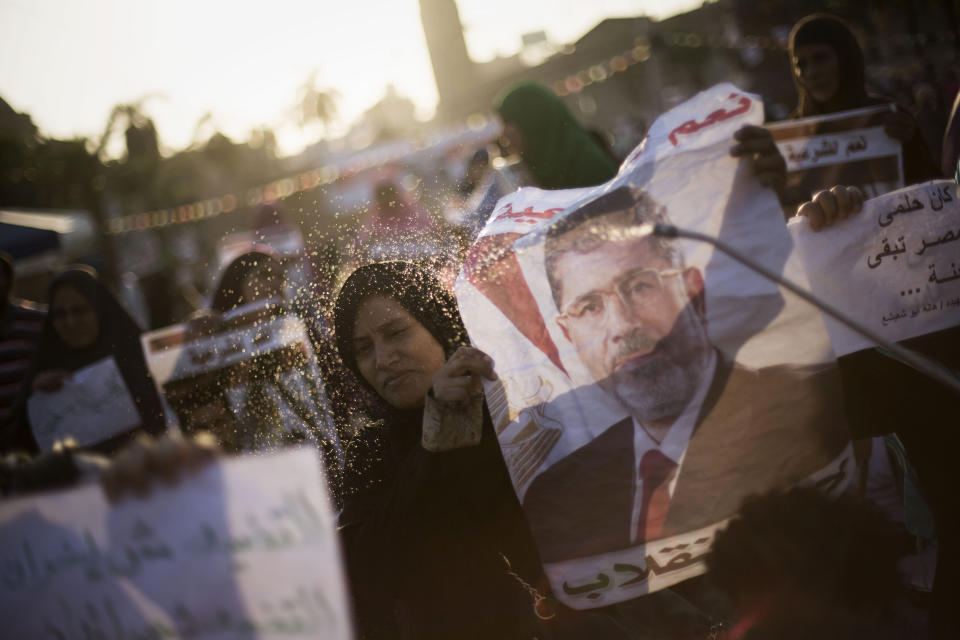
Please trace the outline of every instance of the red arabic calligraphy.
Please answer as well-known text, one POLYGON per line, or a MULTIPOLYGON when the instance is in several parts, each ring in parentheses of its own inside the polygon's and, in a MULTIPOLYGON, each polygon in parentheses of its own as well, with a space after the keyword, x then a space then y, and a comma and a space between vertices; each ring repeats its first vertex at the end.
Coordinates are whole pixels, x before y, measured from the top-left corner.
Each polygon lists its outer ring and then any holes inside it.
POLYGON ((677 135, 689 135, 697 132, 706 127, 729 119, 747 112, 750 109, 752 102, 750 98, 732 92, 727 98, 733 100, 738 100, 739 107, 731 111, 722 108, 710 113, 701 123, 694 120, 690 120, 685 122, 673 130, 669 135, 669 139, 674 146, 678 145, 677 135))
POLYGON ((549 219, 562 210, 560 207, 548 209, 543 211, 537 211, 531 206, 521 211, 513 211, 511 203, 507 203, 503 209, 495 215, 494 221, 499 221, 507 219, 511 219, 522 224, 535 224, 539 221, 549 219))
POLYGON ((644 151, 646 147, 647 140, 646 136, 634 151, 633 151, 627 159, 624 164, 629 164, 635 161, 644 151))

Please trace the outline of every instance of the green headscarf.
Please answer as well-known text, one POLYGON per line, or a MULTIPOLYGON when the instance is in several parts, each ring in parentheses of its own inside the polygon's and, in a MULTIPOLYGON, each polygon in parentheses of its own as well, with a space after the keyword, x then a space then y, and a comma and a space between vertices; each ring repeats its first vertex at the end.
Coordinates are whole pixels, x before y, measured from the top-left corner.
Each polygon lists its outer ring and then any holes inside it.
POLYGON ((496 109, 505 123, 511 123, 519 128, 524 138, 524 149, 520 155, 540 186, 545 189, 559 189, 592 186, 608 181, 616 175, 617 166, 591 138, 587 132, 576 120, 561 100, 547 88, 534 83, 522 83, 511 88, 497 102, 496 109))

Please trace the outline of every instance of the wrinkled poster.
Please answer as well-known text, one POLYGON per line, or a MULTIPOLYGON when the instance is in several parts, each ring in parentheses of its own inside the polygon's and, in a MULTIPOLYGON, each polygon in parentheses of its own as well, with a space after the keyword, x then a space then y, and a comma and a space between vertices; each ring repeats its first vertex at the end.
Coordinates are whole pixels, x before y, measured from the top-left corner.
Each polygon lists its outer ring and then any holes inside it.
POLYGON ((786 161, 788 172, 785 196, 791 205, 796 206, 807 200, 818 191, 838 185, 856 185, 870 198, 898 189, 904 185, 901 143, 884 132, 883 123, 894 107, 888 104, 768 125, 780 152, 786 161))
POLYGON ((757 183, 748 162, 729 157, 733 132, 746 124, 761 124, 763 115, 760 99, 725 83, 700 94, 659 118, 612 182, 594 188, 560 191, 525 188, 501 200, 468 256, 456 285, 456 294, 472 342, 493 357, 498 380, 487 384, 486 396, 507 465, 532 530, 555 596, 576 609, 599 607, 655 591, 700 574, 715 532, 734 515, 745 496, 806 482, 837 491, 849 485, 853 469, 836 365, 820 313, 706 244, 652 236, 650 223, 667 223, 720 237, 775 271, 807 284, 774 194, 757 183))

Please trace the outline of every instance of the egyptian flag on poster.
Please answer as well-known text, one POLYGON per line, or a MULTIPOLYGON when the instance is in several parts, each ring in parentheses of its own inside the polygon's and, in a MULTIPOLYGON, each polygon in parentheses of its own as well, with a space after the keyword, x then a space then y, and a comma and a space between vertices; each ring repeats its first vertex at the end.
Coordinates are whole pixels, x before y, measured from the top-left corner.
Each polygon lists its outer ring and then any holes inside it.
POLYGON ((820 312, 703 242, 649 235, 654 223, 673 225, 723 239, 768 268, 806 286, 807 281, 773 192, 757 183, 748 160, 729 156, 735 130, 764 121, 761 100, 723 83, 660 116, 612 181, 592 188, 548 191, 527 187, 502 198, 466 259, 454 290, 472 344, 492 356, 497 379, 485 384, 485 397, 508 471, 534 537, 554 595, 574 609, 594 608, 642 596, 701 574, 714 534, 734 516, 746 496, 808 482, 836 492, 851 484, 853 467, 835 360, 820 312))
POLYGON ((818 191, 838 185, 859 186, 869 199, 904 187, 901 143, 883 132, 883 120, 896 107, 888 104, 826 115, 767 125, 787 165, 786 204, 796 206, 807 200, 818 191))

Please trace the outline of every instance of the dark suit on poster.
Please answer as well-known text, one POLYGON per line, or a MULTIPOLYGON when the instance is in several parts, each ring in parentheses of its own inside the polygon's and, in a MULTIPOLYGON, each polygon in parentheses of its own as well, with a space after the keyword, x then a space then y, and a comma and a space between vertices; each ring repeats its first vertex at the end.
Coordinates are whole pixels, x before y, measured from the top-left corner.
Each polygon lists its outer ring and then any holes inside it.
MULTIPOLYGON (((756 370, 718 361, 718 368, 703 403, 671 497, 661 538, 707 526, 734 515, 745 497, 801 481, 836 458, 849 441, 842 405, 839 376, 836 366, 774 367, 756 370)), ((630 535, 634 496, 635 453, 633 420, 628 416, 536 477, 525 494, 523 506, 544 562, 558 562, 632 547, 630 535)))

